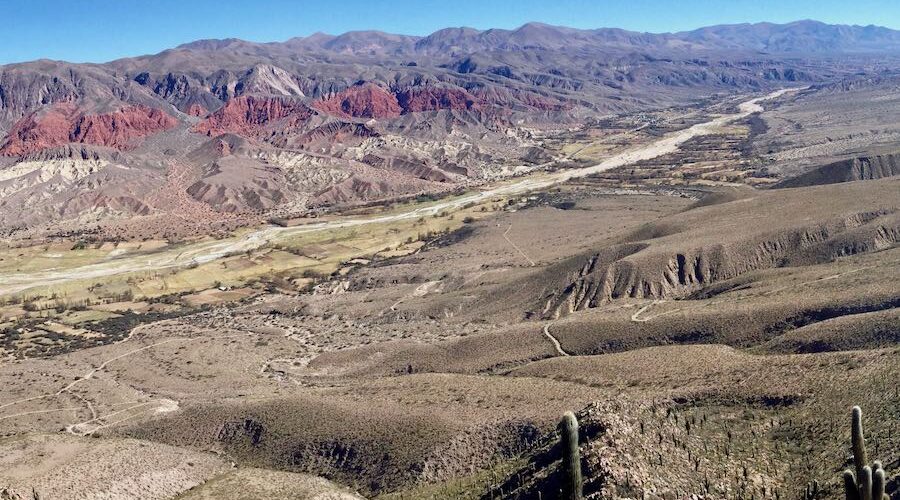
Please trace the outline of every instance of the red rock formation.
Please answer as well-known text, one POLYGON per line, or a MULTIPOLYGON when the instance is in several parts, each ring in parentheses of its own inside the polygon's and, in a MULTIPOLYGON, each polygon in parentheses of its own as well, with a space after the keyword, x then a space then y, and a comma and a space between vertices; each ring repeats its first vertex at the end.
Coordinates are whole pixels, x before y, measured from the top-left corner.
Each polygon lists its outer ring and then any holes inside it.
POLYGON ((209 113, 204 107, 199 104, 195 103, 190 106, 186 112, 189 116, 201 117, 205 116, 209 113))
POLYGON ((131 145, 134 139, 144 137, 173 127, 178 123, 173 117, 157 109, 141 106, 126 106, 112 113, 82 116, 70 134, 70 142, 75 142, 93 144, 125 149, 131 145))
POLYGON ((451 88, 427 86, 407 89, 402 91, 397 94, 398 101, 404 113, 441 110, 443 109, 456 110, 478 109, 481 105, 476 97, 461 88, 451 88))
POLYGON ((12 127, 6 141, 0 150, 0 154, 18 156, 69 143, 81 143, 112 147, 123 150, 134 145, 137 139, 174 127, 178 123, 173 117, 157 109, 141 106, 125 106, 111 113, 97 114, 82 114, 73 103, 61 103, 25 116, 12 127))
POLYGON ((313 107, 326 113, 343 117, 368 118, 380 119, 399 117, 402 110, 398 102, 397 97, 386 90, 374 84, 365 84, 349 88, 330 97, 313 103, 313 107))
POLYGON ((287 118, 293 125, 306 120, 313 115, 312 110, 301 102, 277 98, 267 98, 251 96, 242 96, 230 100, 221 108, 196 125, 193 131, 213 136, 225 133, 233 133, 246 136, 251 136, 262 130, 269 124, 287 118))
POLYGON ((77 107, 72 103, 56 104, 44 110, 27 115, 14 124, 10 130, 5 143, 0 150, 4 155, 17 156, 67 143, 72 123, 77 116, 77 107))

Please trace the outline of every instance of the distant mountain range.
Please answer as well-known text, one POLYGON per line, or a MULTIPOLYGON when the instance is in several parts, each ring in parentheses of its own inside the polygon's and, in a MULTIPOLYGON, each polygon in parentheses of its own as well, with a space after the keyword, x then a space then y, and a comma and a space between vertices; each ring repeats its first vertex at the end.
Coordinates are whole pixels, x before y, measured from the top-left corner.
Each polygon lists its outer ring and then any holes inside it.
POLYGON ((682 33, 652 34, 613 29, 580 30, 531 22, 514 30, 449 28, 421 37, 362 30, 336 36, 319 34, 272 43, 257 43, 234 39, 194 41, 159 53, 93 65, 43 60, 0 67, 0 228, 80 218, 164 214, 182 200, 179 210, 235 214, 297 213, 316 206, 374 200, 443 189, 464 182, 495 177, 503 165, 535 164, 549 158, 526 129, 575 126, 609 115, 691 103, 715 94, 756 92, 779 86, 819 84, 889 74, 900 67, 900 32, 885 28, 836 25, 803 21, 780 25, 767 23, 715 26, 682 33))
POLYGON ((179 46, 174 50, 231 51, 248 54, 259 54, 274 50, 290 52, 327 52, 346 55, 439 56, 453 56, 489 51, 551 50, 571 49, 719 51, 748 51, 774 54, 859 53, 894 53, 900 51, 900 31, 874 26, 831 25, 811 20, 806 20, 785 24, 761 23, 710 26, 687 32, 657 34, 635 32, 612 28, 584 30, 531 22, 513 30, 498 29, 480 30, 464 27, 443 29, 423 37, 392 34, 375 31, 355 31, 336 36, 321 33, 291 39, 285 42, 260 44, 234 39, 196 41, 179 46))

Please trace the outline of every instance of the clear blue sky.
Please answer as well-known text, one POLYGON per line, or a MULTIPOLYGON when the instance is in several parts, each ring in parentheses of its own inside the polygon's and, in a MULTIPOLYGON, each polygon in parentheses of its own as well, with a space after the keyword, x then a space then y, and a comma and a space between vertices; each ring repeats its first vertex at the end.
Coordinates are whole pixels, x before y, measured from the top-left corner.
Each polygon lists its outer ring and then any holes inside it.
POLYGON ((900 29, 900 0, 505 0, 240 0, 0 0, 0 64, 44 58, 84 62, 102 62, 121 57, 153 53, 196 39, 236 37, 254 41, 279 41, 320 31, 335 34, 351 30, 376 29, 389 32, 422 35, 444 27, 457 26, 512 28, 531 21, 583 28, 616 27, 640 31, 661 32, 686 30, 713 24, 766 21, 785 22, 802 19, 816 19, 824 22, 861 25, 874 24, 900 29))

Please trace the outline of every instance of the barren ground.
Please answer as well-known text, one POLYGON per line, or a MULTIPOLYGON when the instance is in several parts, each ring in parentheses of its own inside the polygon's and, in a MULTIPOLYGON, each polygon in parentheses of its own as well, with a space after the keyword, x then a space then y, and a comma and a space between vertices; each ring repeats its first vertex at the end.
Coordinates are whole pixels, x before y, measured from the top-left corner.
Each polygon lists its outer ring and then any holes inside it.
MULTIPOLYGON (((863 406, 871 456, 881 459, 891 478, 899 473, 900 293, 900 182, 896 177, 784 189, 768 189, 745 156, 772 138, 758 133, 742 154, 734 146, 753 135, 745 119, 762 116, 770 126, 818 101, 806 93, 777 95, 770 111, 751 101, 736 113, 676 131, 648 145, 614 154, 585 168, 538 174, 475 193, 393 206, 382 212, 252 230, 217 241, 7 249, 0 262, 6 295, 25 295, 0 307, 5 357, 0 368, 0 484, 47 498, 507 498, 554 498, 560 485, 555 425, 562 412, 575 409, 581 421, 586 492, 594 498, 797 498, 811 480, 822 483, 822 498, 840 498, 839 473, 847 464, 849 407, 863 406), (671 170, 663 164, 690 155, 692 159, 671 170), (714 176, 696 174, 715 163, 714 176)), ((603 147, 592 141, 578 149, 583 155, 603 155, 603 147)), ((900 496, 895 478, 888 490, 900 496)))

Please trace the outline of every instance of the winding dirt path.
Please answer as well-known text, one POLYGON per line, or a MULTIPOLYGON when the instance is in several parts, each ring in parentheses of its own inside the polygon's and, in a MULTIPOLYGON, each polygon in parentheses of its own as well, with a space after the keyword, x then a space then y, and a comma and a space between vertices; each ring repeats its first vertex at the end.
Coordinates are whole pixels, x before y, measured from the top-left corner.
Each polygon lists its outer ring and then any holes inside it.
POLYGON ((663 312, 652 316, 639 317, 654 306, 666 302, 665 300, 659 299, 646 304, 633 314, 630 319, 634 322, 647 322, 655 318, 681 311, 683 309, 678 308, 663 312))
POLYGON ((553 345, 557 353, 561 356, 570 356, 570 354, 563 350, 560 343, 550 332, 549 328, 551 324, 548 324, 543 326, 543 333, 550 341, 553 345))
POLYGON ((396 311, 398 306, 406 300, 413 297, 421 297, 426 295, 436 288, 440 288, 441 280, 432 280, 421 284, 410 293, 403 296, 386 309, 381 311, 378 316, 382 316, 389 311, 396 311))

